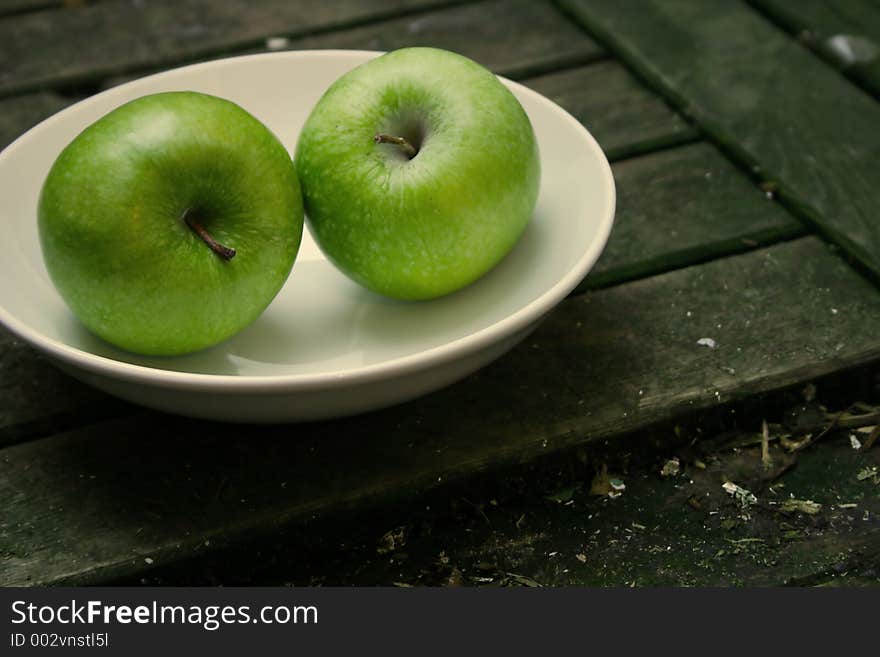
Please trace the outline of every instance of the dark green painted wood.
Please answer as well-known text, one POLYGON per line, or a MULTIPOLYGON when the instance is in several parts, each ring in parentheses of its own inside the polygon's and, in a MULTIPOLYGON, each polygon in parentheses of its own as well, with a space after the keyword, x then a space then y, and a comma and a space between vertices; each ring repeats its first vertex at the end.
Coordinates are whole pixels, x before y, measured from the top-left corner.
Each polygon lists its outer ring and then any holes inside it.
POLYGON ((15 14, 60 7, 72 4, 69 0, 0 0, 0 17, 8 16, 15 14))
POLYGON ((643 75, 746 164, 756 167, 764 178, 777 184, 783 198, 801 211, 875 274, 880 275, 880 222, 876 221, 880 198, 880 129, 880 105, 741 2, 692 2, 684 0, 647 0, 637 3, 614 0, 559 0, 560 4, 643 75))
MULTIPOLYGON (((616 442, 606 448, 580 449, 529 467, 510 468, 421 496, 399 499, 367 512, 333 514, 273 535, 271 540, 248 543, 180 563, 161 565, 111 584, 160 586, 239 585, 389 586, 399 582, 414 586, 449 586, 450 579, 462 586, 651 586, 855 586, 880 584, 880 488, 870 480, 859 481, 855 475, 865 467, 880 466, 880 449, 862 453, 851 448, 847 432, 833 433, 793 457, 771 442, 770 452, 777 466, 767 470, 762 464, 759 446, 731 450, 713 436, 693 446, 683 434, 680 446, 655 451, 645 445, 630 450, 616 442), (621 497, 611 500, 589 494, 591 482, 603 463, 626 483, 621 497), (759 502, 746 511, 721 488, 727 478, 755 493, 759 502), (815 515, 785 512, 780 508, 790 496, 822 505, 815 515), (664 477, 660 473, 663 462, 678 455, 681 473, 664 477), (405 537, 391 549, 383 536, 391 530, 405 537), (697 457, 707 466, 704 470, 692 465, 697 457), (701 504, 697 510, 686 501, 691 497, 701 504)), ((761 423, 754 416, 740 418, 747 423, 761 423)))
POLYGON ((55 368, 33 350, 0 326, 0 446, 33 436, 62 430, 67 426, 75 426, 122 413, 128 406, 76 381, 55 368))
POLYGON ((749 249, 804 234, 805 227, 762 191, 709 144, 699 143, 620 162, 613 166, 617 190, 617 214, 611 238, 599 261, 576 293, 588 287, 601 287, 749 249))
POLYGON ((802 42, 833 63, 875 95, 880 95, 880 4, 874 0, 848 0, 835 2, 830 0, 749 0, 752 5, 758 8, 795 35, 802 42))
POLYGON ((524 81, 526 85, 558 103, 588 128, 611 160, 621 159, 643 152, 672 146, 696 140, 700 133, 687 123, 659 97, 649 91, 617 62, 605 61, 585 67, 530 78, 524 81))
POLYGON ((451 0, 304 0, 296 3, 285 0, 264 0, 258 3, 236 0, 219 3, 208 0, 154 0, 150 2, 134 3, 127 0, 109 0, 73 11, 59 10, 30 13, 10 17, 0 23, 0 96, 45 87, 95 81, 107 76, 140 69, 163 67, 255 46, 273 35, 301 35, 449 4, 451 0))
POLYGON ((530 0, 493 0, 347 30, 298 39, 290 45, 296 49, 323 49, 327 48, 388 50, 417 45, 438 47, 461 53, 508 77, 521 78, 563 66, 585 62, 603 55, 602 49, 547 2, 530 0))
MULTIPOLYGON (((80 383, 57 370, 23 342, 17 339, 4 328, 0 326, 0 446, 34 436, 58 431, 70 426, 82 425, 94 420, 120 414, 126 405, 80 383)), ((75 99, 46 92, 0 100, 0 151, 30 127, 72 103, 75 99)))
POLYGON ((866 329, 880 322, 880 294, 815 237, 792 242, 566 300, 520 347, 459 385, 396 408, 342 421, 273 428, 217 426, 148 413, 9 448, 0 451, 0 494, 6 509, 0 520, 0 583, 93 582, 146 570, 149 559, 162 564, 199 555, 215 545, 265 532, 321 512, 373 502, 385 496, 415 492, 486 469, 530 460, 560 449, 612 437, 669 418, 780 387, 880 357, 880 336, 866 329), (704 336, 716 340, 716 349, 696 344, 704 336))
MULTIPOLYGON (((518 71, 539 70, 599 56, 602 52, 597 45, 545 3, 503 0, 440 10, 414 16, 384 21, 374 25, 290 40, 289 49, 324 48, 387 49, 415 44, 429 45, 458 51, 503 74, 512 75, 518 71), (567 43, 563 48, 546 38, 547 33, 559 34, 567 43), (474 25, 465 39, 460 25, 474 25)), ((606 119, 606 110, 613 105, 625 107, 637 104, 641 111, 632 117, 636 123, 635 130, 614 137, 623 150, 632 150, 631 142, 655 139, 672 142, 681 134, 685 139, 693 134, 684 123, 629 77, 620 66, 603 66, 601 70, 582 69, 582 74, 563 77, 563 82, 544 86, 564 102, 571 101, 572 111, 594 115, 600 123, 606 119), (575 85, 582 84, 601 86, 601 91, 590 95, 591 101, 576 92, 575 85)), ((45 92, 0 100, 0 149, 31 126, 72 102, 68 97, 45 92)), ((112 78, 106 86, 134 79, 131 75, 112 78)), ((604 123, 609 134, 614 128, 610 123, 604 123)))
MULTIPOLYGON (((273 45, 273 50, 338 49, 389 50, 416 45, 442 48, 458 52, 475 60, 499 74, 518 79, 544 71, 590 61, 604 56, 604 52, 597 44, 546 2, 529 0, 494 0, 383 21, 375 24, 280 41, 273 45), (548 39, 548 34, 558 35, 558 39, 548 39)), ((104 86, 113 86, 140 76, 119 76, 105 81, 104 86)), ((608 89, 610 95, 632 91, 624 85, 619 84, 608 89)), ((648 107, 649 116, 655 120, 656 107, 648 107)), ((249 52, 266 52, 267 43, 249 52)))
POLYGON ((0 101, 0 150, 3 149, 28 129, 74 102, 75 98, 70 98, 47 92, 42 92, 6 99, 0 101))

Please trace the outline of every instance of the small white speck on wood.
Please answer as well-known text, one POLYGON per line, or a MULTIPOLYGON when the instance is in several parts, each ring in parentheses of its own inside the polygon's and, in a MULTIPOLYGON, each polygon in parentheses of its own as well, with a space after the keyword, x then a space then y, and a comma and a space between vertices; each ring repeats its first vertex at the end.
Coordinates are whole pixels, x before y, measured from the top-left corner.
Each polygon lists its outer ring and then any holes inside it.
POLYGON ((780 509, 784 512, 798 512, 810 515, 815 515, 821 510, 822 505, 811 500, 788 499, 782 502, 780 509))
POLYGON ((290 40, 286 37, 270 37, 266 39, 265 43, 267 50, 274 51, 282 50, 286 48, 290 45, 290 40))

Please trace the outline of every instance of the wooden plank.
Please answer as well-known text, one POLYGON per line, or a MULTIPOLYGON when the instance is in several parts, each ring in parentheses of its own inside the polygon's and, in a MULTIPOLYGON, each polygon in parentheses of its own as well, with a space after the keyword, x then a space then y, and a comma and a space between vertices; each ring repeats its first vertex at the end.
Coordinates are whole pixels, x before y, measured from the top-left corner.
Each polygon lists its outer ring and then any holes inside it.
POLYGON ((804 225, 771 199, 709 144, 700 143, 620 162, 613 167, 617 188, 617 214, 612 235, 600 259, 575 294, 589 287, 600 287, 638 278, 802 235, 805 231, 804 225))
POLYGON ((875 165, 880 157, 880 106, 741 2, 689 2, 684 0, 625 2, 617 0, 558 0, 588 28, 746 164, 757 169, 767 181, 779 187, 779 193, 872 272, 880 276, 880 223, 875 218, 880 201, 880 169, 875 165))
POLYGON ((880 322, 880 294, 817 239, 811 237, 585 295, 562 303, 524 344, 459 385, 399 407, 348 420, 287 427, 214 426, 150 413, 0 450, 0 493, 6 509, 0 520, 0 584, 95 582, 143 571, 150 565, 193 557, 219 544, 266 532, 317 513, 370 503, 389 495, 411 494, 479 471, 530 460, 560 449, 616 436, 680 415, 781 387, 859 363, 880 359, 880 338, 870 328, 880 322), (703 337, 715 340, 715 348, 697 344, 703 337))
MULTIPOLYGON (((65 4, 69 6, 73 4, 70 0, 0 0, 0 17, 21 13, 43 10, 44 9, 61 7, 65 4)), ((85 4, 81 2, 77 4, 85 4)))
POLYGON ((32 349, 11 334, 4 328, 0 327, 0 446, 21 440, 34 435, 63 430, 65 426, 75 426, 120 414, 131 407, 78 382, 53 367, 32 349))
POLYGON ((873 571, 880 565, 880 497, 873 482, 859 481, 856 475, 862 468, 880 462, 880 455, 855 452, 845 435, 795 455, 789 454, 773 444, 770 451, 777 467, 764 469, 759 446, 746 449, 697 452, 707 467, 702 471, 682 456, 682 476, 660 477, 660 466, 638 468, 624 476, 627 491, 611 503, 586 498, 590 483, 568 508, 558 505, 548 511, 549 525, 557 525, 534 546, 538 555, 556 538, 554 550, 560 552, 559 567, 540 568, 537 557, 524 570, 542 584, 560 586, 772 586, 813 585, 839 577, 873 571), (721 487, 724 480, 732 480, 754 494, 759 502, 745 510, 721 487), (813 501, 820 506, 815 515, 782 511, 782 503, 790 498, 813 501), (560 530, 566 520, 570 527, 567 540, 560 530), (695 510, 687 500, 695 498, 701 507, 695 510), (588 555, 584 563, 575 558, 577 552, 588 555))
POLYGON ((134 3, 127 0, 109 0, 72 11, 58 10, 22 14, 7 18, 0 25, 0 96, 47 87, 94 81, 110 75, 141 69, 163 67, 255 46, 273 35, 302 35, 450 4, 450 0, 302 0, 296 3, 285 0, 265 0, 259 3, 235 0, 218 3, 207 0, 158 0, 134 3))
POLYGON ((77 9, 89 4, 106 0, 0 0, 0 16, 7 16, 15 14, 59 8, 72 9, 77 9))
POLYGON ((298 39, 289 46, 296 49, 324 49, 328 48, 386 50, 419 45, 448 49, 470 57, 502 75, 518 79, 563 66, 587 62, 603 55, 603 49, 545 1, 523 0, 494 0, 347 30, 298 39))
MULTIPOLYGON (((0 446, 67 427, 76 426, 122 413, 128 406, 80 383, 55 368, 22 341, 16 338, 4 328, 0 326, 0 446)), ((76 98, 70 98, 47 92, 42 92, 8 99, 0 100, 0 149, 4 148, 28 128, 74 102, 76 98)))
MULTIPOLYGON (((531 73, 600 57, 604 51, 545 3, 498 0, 431 12, 420 16, 388 20, 377 24, 286 41, 282 49, 326 49, 339 48, 388 50, 417 44, 445 48, 462 53, 502 75, 522 80, 530 87, 559 103, 588 127, 612 159, 620 159, 642 152, 694 141, 699 134, 657 96, 648 91, 618 63, 607 61, 545 75, 532 76, 531 73), (472 26, 467 31, 460 30, 461 25, 472 26)), ((105 87, 129 81, 137 76, 122 76, 106 80, 105 87)))
MULTIPOLYGON (((249 585, 389 586, 399 582, 415 586, 855 586, 880 584, 880 488, 870 479, 858 480, 857 472, 880 464, 880 450, 861 452, 851 449, 848 432, 831 433, 809 449, 791 455, 770 442, 775 467, 763 468, 760 446, 732 449, 714 436, 695 445, 683 434, 679 445, 657 452, 645 446, 628 449, 619 444, 579 450, 534 465, 476 477, 463 485, 357 512, 334 514, 308 523, 308 531, 279 532, 271 540, 242 544, 182 563, 153 566, 150 570, 111 584, 160 586, 249 585), (614 500, 590 494, 591 484, 603 464, 626 484, 622 495, 614 500), (721 487, 728 478, 755 494, 759 502, 746 510, 721 487), (813 514, 783 510, 786 499, 812 500, 819 505, 813 514), (674 456, 679 460, 680 474, 660 475, 661 466, 674 456), (390 531, 399 537, 391 546, 386 536, 390 531), (693 465, 698 458, 706 469, 693 465)), ((738 418, 758 429, 761 414, 738 418)), ((776 415, 782 410, 776 399, 768 405, 776 415)))
MULTIPOLYGON (((418 45, 442 48, 458 52, 475 60, 499 74, 518 79, 544 71, 591 61, 604 56, 604 50, 545 1, 519 0, 493 0, 464 6, 442 9, 422 14, 383 21, 375 24, 264 44, 250 52, 265 52, 271 44, 271 50, 342 49, 388 50, 418 45)), ((612 77, 607 93, 614 95, 634 90, 612 77)), ((104 81, 104 88, 129 81, 140 76, 118 76, 104 81)), ((645 103, 652 119, 658 108, 645 103)))
POLYGON ((830 2, 826 0, 800 0, 794 3, 783 0, 748 0, 752 4, 796 36, 803 43, 833 63, 876 96, 880 95, 880 5, 874 0, 848 0, 844 2, 830 2))
POLYGON ((611 160, 622 159, 639 153, 695 141, 699 135, 697 129, 687 123, 659 97, 649 91, 617 62, 605 61, 588 66, 528 79, 524 81, 526 85, 558 103, 588 128, 611 160))
POLYGON ((0 101, 0 151, 27 130, 46 118, 75 102, 76 98, 71 98, 48 92, 42 92, 6 99, 0 101))

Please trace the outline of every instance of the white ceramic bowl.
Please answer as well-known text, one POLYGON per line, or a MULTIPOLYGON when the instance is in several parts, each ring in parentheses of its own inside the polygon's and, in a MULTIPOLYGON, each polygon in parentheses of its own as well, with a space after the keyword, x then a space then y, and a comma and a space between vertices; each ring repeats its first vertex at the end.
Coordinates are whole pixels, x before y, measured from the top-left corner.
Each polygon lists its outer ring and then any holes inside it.
POLYGON ((440 388, 484 366, 517 343, 582 280, 603 249, 613 222, 615 196, 612 172, 599 146, 582 125, 557 105, 523 86, 503 79, 526 109, 535 129, 541 153, 542 181, 535 216, 515 249, 485 277, 458 293, 431 302, 403 303, 382 298, 349 281, 326 260, 307 232, 291 275, 280 294, 254 324, 219 346, 192 355, 172 358, 141 357, 120 351, 91 335, 76 321, 52 286, 41 258, 35 210, 42 182, 57 155, 82 129, 119 105, 142 95, 171 90, 196 90, 233 100, 265 123, 292 153, 302 124, 325 89, 342 74, 380 53, 359 51, 299 51, 240 57, 193 65, 144 78, 101 93, 63 111, 33 128, 0 154, 0 229, 4 237, 4 256, 0 260, 0 321, 75 377, 119 397, 169 412, 232 421, 267 422, 306 420, 342 416, 390 405, 440 388))

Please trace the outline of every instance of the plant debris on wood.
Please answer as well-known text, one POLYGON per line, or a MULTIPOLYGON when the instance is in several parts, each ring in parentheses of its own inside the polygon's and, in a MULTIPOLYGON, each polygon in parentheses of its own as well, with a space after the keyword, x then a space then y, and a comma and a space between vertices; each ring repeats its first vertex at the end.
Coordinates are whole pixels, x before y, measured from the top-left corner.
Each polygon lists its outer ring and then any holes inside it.
POLYGON ((406 545, 407 531, 406 526, 400 526, 385 533, 379 540, 376 552, 382 554, 396 552, 402 549, 406 545))
POLYGON ((780 510, 784 512, 799 512, 811 515, 815 515, 822 509, 822 505, 811 500, 787 499, 780 506, 780 510))
POLYGON ((672 458, 667 460, 663 465, 660 472, 661 476, 666 477, 671 477, 679 474, 680 470, 681 463, 677 457, 672 458))
POLYGON ((602 585, 621 586, 712 586, 880 584, 880 449, 876 449, 879 405, 833 402, 811 385, 803 391, 789 391, 777 406, 739 404, 719 426, 706 423, 703 416, 634 436, 631 443, 597 444, 552 459, 463 484, 461 489, 438 490, 428 499, 401 499, 399 510, 377 509, 372 520, 366 512, 334 525, 340 536, 331 540, 325 528, 300 533, 316 543, 310 556, 290 545, 277 559, 290 583, 335 584, 387 583, 405 587, 423 585, 459 587, 602 585))
POLYGON ((867 439, 863 442, 862 447, 862 451, 867 451, 871 449, 877 440, 880 435, 880 424, 870 427, 864 427, 858 430, 867 430, 868 434, 867 439))
POLYGON ((858 481, 865 481, 863 480, 873 479, 875 483, 880 483, 880 473, 877 466, 870 466, 862 469, 858 472, 857 477, 858 481))
POLYGON ((730 481, 727 481, 722 484, 722 488, 730 495, 744 508, 755 504, 759 501, 756 496, 748 490, 730 481))
POLYGON ((622 494, 626 487, 621 477, 609 475, 607 465, 603 465, 600 471, 596 475, 591 483, 590 494, 596 496, 604 496, 613 499, 618 497, 622 494))
POLYGON ((573 500, 574 496, 583 486, 579 483, 564 487, 547 496, 548 500, 556 502, 560 504, 568 504, 573 500))

